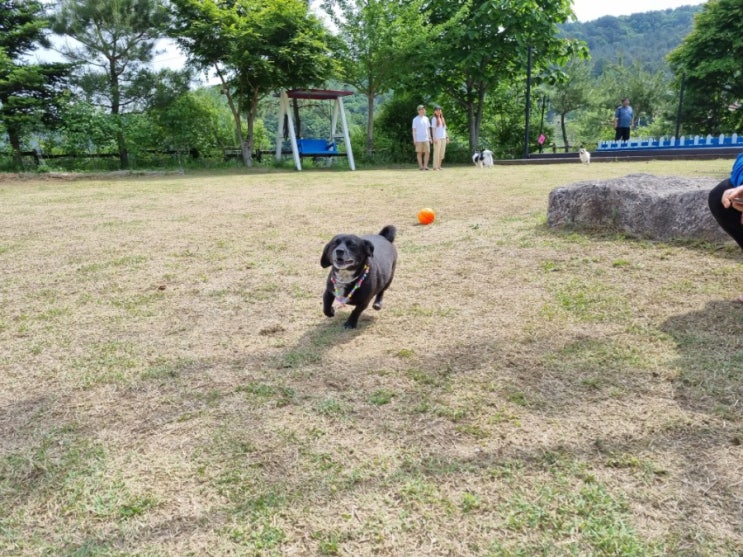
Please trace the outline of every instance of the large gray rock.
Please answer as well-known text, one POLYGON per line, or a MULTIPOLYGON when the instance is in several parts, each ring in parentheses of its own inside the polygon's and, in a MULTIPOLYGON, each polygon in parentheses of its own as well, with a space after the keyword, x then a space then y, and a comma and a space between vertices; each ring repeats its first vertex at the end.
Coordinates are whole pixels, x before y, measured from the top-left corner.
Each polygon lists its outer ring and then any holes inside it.
POLYGON ((710 190, 720 182, 716 178, 690 178, 633 174, 620 178, 602 181, 588 181, 554 189, 549 193, 548 226, 621 231, 635 237, 662 240, 678 239, 723 242, 731 239, 719 228, 708 207, 708 195, 710 190))

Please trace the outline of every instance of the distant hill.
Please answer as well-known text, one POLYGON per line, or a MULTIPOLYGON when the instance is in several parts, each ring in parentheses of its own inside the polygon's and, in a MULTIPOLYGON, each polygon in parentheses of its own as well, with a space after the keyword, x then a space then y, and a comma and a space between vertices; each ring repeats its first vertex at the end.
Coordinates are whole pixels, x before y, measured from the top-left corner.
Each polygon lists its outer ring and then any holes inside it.
POLYGON ((573 38, 585 41, 590 49, 595 75, 601 74, 606 66, 621 63, 628 67, 637 60, 646 71, 655 72, 668 69, 665 57, 670 51, 677 47, 692 30, 694 16, 702 10, 702 5, 697 5, 616 17, 612 16, 605 16, 593 21, 566 23, 561 26, 561 35, 567 38, 573 38))

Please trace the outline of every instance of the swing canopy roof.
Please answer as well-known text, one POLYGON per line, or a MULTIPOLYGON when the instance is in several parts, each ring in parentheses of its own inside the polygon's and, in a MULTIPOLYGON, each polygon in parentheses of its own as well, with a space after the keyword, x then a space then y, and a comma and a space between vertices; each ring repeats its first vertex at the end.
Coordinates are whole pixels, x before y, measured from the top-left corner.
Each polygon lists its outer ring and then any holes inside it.
POLYGON ((306 89, 295 89, 286 91, 288 97, 294 99, 302 99, 325 100, 334 99, 346 96, 353 95, 353 91, 341 90, 306 89))

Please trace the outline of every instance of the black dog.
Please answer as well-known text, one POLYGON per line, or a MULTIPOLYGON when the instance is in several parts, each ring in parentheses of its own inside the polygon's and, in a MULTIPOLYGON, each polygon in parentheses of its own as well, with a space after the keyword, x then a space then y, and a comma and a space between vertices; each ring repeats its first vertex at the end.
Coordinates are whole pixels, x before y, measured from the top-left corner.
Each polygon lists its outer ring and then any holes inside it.
POLYGON ((379 234, 360 237, 347 234, 336 235, 324 248, 321 258, 321 267, 333 266, 327 280, 327 286, 323 298, 324 314, 329 317, 334 316, 333 301, 337 301, 342 305, 351 305, 356 306, 343 326, 348 329, 356 328, 360 316, 374 297, 373 309, 381 310, 384 293, 391 283, 394 275, 398 252, 393 244, 397 229, 391 225, 383 227, 379 234))

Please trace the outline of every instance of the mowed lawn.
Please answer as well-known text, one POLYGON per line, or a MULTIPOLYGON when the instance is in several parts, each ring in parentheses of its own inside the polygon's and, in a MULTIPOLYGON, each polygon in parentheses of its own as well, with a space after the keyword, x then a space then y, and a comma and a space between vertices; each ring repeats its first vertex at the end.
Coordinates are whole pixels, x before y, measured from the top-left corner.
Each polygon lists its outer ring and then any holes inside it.
POLYGON ((261 170, 177 175, 0 177, 0 554, 11 556, 663 556, 731 556, 743 554, 743 306, 732 301, 743 288, 743 254, 734 244, 657 243, 616 234, 547 229, 547 195, 556 186, 639 173, 721 178, 728 174, 733 160, 578 164, 448 168, 441 172, 419 172, 415 166, 385 170, 261 170), (375 233, 388 223, 397 226, 398 270, 382 311, 366 310, 356 331, 343 330, 347 307, 330 320, 321 313, 326 272, 319 264, 322 247, 336 232, 375 233), (416 212, 427 205, 438 214, 432 226, 417 225, 416 212))

